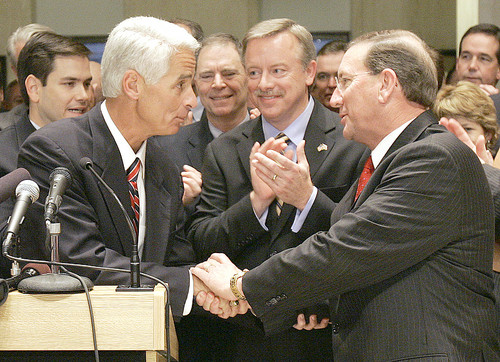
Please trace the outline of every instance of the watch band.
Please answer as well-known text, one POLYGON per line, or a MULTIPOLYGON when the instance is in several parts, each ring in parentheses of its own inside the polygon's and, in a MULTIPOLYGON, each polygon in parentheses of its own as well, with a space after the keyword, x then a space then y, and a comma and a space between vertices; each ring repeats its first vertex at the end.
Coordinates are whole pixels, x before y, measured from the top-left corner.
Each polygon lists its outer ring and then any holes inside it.
POLYGON ((237 280, 242 277, 246 274, 247 270, 243 271, 241 271, 233 275, 230 280, 230 288, 235 297, 239 300, 246 300, 245 296, 240 293, 237 287, 237 280))

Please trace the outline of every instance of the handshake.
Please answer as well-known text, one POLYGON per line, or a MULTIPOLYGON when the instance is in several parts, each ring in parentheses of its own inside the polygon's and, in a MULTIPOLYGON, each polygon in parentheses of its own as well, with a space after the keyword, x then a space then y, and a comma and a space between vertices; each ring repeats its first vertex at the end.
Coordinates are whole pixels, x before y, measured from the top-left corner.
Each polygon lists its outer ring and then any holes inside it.
POLYGON ((236 276, 240 276, 244 273, 233 264, 229 258, 224 254, 212 254, 208 260, 199 264, 195 267, 190 269, 193 275, 194 287, 194 294, 196 297, 196 302, 206 310, 225 319, 232 317, 238 314, 245 314, 250 307, 242 292, 241 283, 241 277, 236 280, 236 276), (239 291, 235 294, 232 290, 231 285, 239 291))
MULTIPOLYGON (((211 255, 208 260, 199 264, 191 270, 194 282, 194 294, 196 297, 196 302, 206 310, 225 319, 236 316, 238 314, 245 314, 251 307, 246 299, 242 289, 242 276, 247 270, 241 270, 233 264, 226 254, 216 253, 211 255)), ((297 317, 297 322, 293 327, 299 330, 303 329, 308 330, 325 328, 329 323, 329 319, 325 318, 318 322, 316 315, 311 315, 307 320, 304 314, 300 313, 297 317)))

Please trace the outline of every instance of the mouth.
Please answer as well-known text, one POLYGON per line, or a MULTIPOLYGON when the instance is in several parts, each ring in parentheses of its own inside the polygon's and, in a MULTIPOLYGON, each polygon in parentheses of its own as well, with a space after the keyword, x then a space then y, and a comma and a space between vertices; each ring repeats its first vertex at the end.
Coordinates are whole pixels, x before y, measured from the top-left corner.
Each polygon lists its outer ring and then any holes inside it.
POLYGON ((88 107, 80 107, 82 106, 78 107, 68 108, 67 111, 68 112, 80 115, 85 113, 89 111, 88 107))
POLYGON ((232 97, 234 95, 230 94, 232 95, 216 96, 210 96, 210 99, 214 101, 220 101, 228 99, 232 97))

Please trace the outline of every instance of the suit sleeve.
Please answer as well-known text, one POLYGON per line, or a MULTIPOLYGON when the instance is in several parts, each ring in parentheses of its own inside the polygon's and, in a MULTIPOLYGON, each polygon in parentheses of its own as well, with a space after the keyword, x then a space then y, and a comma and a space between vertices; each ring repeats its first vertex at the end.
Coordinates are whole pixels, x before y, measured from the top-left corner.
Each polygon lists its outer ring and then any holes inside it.
MULTIPOLYGON (((102 202, 103 197, 95 186, 90 193, 92 185, 96 185, 90 174, 82 170, 78 165, 79 159, 72 159, 56 142, 42 134, 34 134, 24 144, 19 155, 19 166, 29 170, 33 179, 40 187, 40 198, 29 208, 23 228, 22 243, 24 244, 21 252, 23 256, 38 258, 49 258, 44 239, 45 233, 45 227, 43 217, 44 202, 48 193, 49 183, 49 175, 55 167, 66 166, 74 178, 70 187, 65 192, 58 214, 58 218, 61 225, 61 233, 59 237, 59 249, 61 261, 91 265, 126 269, 130 270, 130 257, 124 256, 125 252, 118 247, 119 243, 115 242, 113 249, 107 246, 112 240, 103 241, 102 228, 108 228, 113 227, 109 220, 100 220, 95 209, 95 205, 105 208, 102 202)), ((190 279, 188 267, 168 267, 157 263, 145 262, 141 264, 142 271, 155 276, 169 283, 173 314, 180 317, 187 297, 190 279)), ((102 272, 79 268, 75 270, 80 274, 87 276, 97 284, 130 284, 130 276, 126 273, 102 272)), ((151 284, 149 279, 143 278, 142 282, 151 284)))
MULTIPOLYGON (((488 230, 491 221, 488 212, 492 209, 485 187, 486 180, 476 158, 471 157, 470 152, 459 145, 450 151, 437 144, 429 144, 424 148, 411 146, 394 157, 386 171, 374 181, 377 186, 361 204, 343 216, 326 232, 320 232, 309 238, 297 247, 277 254, 243 276, 243 290, 256 315, 262 320, 267 332, 283 329, 290 320, 291 312, 319 300, 328 299, 381 282, 413 267, 446 246, 464 237, 464 233, 477 237, 477 231, 465 229, 456 225, 467 225, 467 211, 463 211, 465 201, 474 199, 481 204, 482 230, 488 230)), ((478 273, 488 273, 484 264, 471 266, 478 273)), ((473 251, 467 259, 472 265, 475 261, 473 251)), ((437 255, 433 257, 452 257, 449 255, 437 255)), ((486 241, 477 239, 478 243, 486 241)))
POLYGON ((484 164, 483 166, 493 198, 495 214, 495 228, 496 240, 500 240, 500 169, 498 169, 489 165, 484 164))
POLYGON ((250 200, 249 194, 250 190, 242 190, 241 193, 248 191, 248 194, 232 205, 228 194, 228 181, 219 165, 213 150, 213 143, 210 143, 206 150, 202 172, 203 176, 203 186, 200 201, 192 218, 188 233, 188 237, 192 242, 199 260, 206 260, 213 252, 222 252, 233 258, 239 254, 244 247, 251 243, 257 242, 266 232, 260 224, 254 213, 250 200))

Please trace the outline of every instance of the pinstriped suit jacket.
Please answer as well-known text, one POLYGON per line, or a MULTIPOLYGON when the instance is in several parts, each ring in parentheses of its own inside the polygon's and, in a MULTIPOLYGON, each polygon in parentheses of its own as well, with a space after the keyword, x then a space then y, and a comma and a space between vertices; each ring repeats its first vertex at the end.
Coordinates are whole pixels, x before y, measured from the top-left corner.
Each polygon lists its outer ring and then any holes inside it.
POLYGON ((334 354, 339 361, 373 360, 377 361, 417 359, 432 360, 497 360, 499 356, 498 341, 494 329, 494 307, 491 272, 494 233, 493 206, 484 172, 475 155, 453 135, 438 126, 432 114, 428 110, 415 119, 398 138, 384 157, 358 199, 354 203, 355 184, 333 212, 331 230, 315 234, 297 247, 280 253, 245 275, 243 279, 244 293, 268 332, 279 330, 294 320, 293 311, 316 300, 329 299, 334 333, 334 354))

